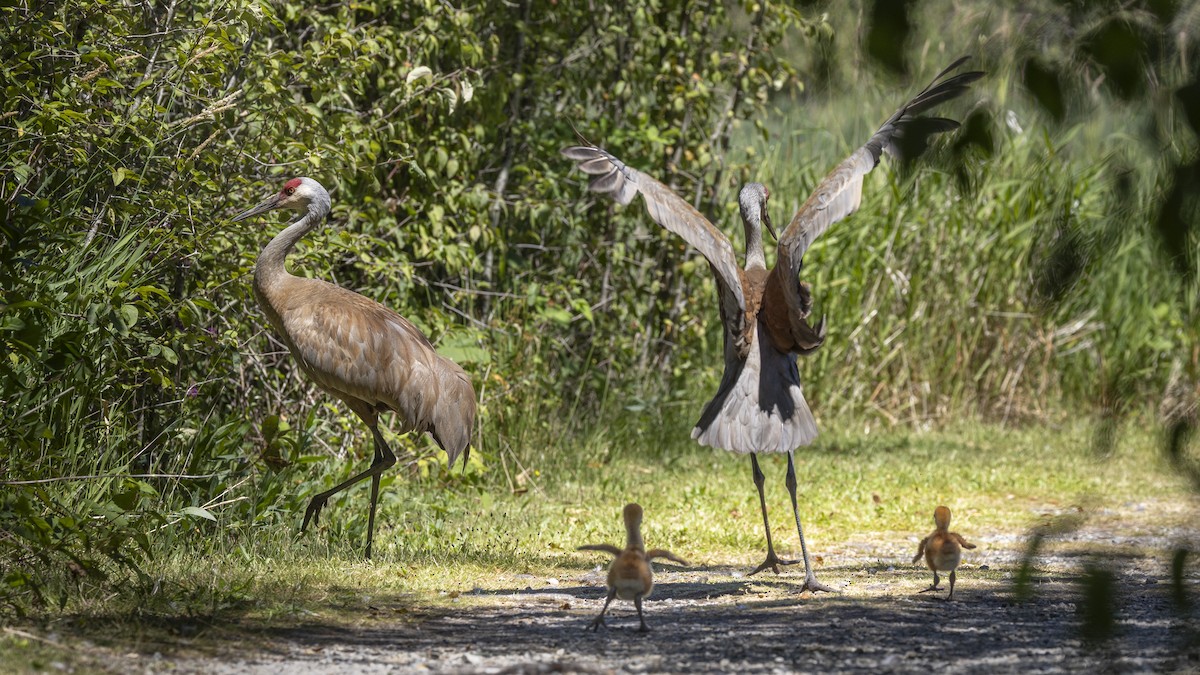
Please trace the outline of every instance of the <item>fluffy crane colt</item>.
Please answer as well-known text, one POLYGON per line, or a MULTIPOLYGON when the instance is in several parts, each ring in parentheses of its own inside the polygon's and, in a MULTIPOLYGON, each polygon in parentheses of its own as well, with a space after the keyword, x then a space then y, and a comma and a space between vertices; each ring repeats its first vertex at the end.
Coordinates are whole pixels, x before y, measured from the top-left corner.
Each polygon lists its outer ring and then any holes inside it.
POLYGON ((600 625, 605 625, 604 616, 610 603, 615 598, 634 602, 640 621, 639 632, 649 631, 643 615, 642 600, 650 595, 653 589, 653 575, 650 561, 655 558, 665 558, 685 566, 687 562, 664 549, 652 549, 646 552, 640 529, 644 512, 638 503, 630 503, 624 507, 623 516, 627 536, 625 550, 609 544, 582 545, 577 550, 594 550, 607 552, 615 557, 609 568, 607 578, 607 598, 600 613, 588 626, 595 632, 600 625))
POLYGON ((913 557, 913 563, 917 562, 924 556, 928 568, 933 571, 934 578, 932 585, 920 592, 943 590, 938 586, 940 581, 938 571, 949 572, 949 593, 946 599, 952 599, 955 582, 955 571, 961 561, 962 549, 975 549, 975 545, 968 542, 959 534, 948 530, 951 517, 950 509, 945 506, 938 506, 934 513, 936 530, 920 541, 917 554, 913 557))

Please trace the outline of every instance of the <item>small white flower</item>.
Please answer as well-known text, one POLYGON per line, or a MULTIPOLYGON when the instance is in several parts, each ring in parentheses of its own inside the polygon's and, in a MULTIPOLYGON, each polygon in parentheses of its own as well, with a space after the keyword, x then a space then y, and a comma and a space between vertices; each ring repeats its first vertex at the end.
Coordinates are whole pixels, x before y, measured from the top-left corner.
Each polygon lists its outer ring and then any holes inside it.
POLYGON ((1023 133, 1023 129, 1019 122, 1015 111, 1009 109, 1006 114, 1006 124, 1014 133, 1019 134, 1023 133))

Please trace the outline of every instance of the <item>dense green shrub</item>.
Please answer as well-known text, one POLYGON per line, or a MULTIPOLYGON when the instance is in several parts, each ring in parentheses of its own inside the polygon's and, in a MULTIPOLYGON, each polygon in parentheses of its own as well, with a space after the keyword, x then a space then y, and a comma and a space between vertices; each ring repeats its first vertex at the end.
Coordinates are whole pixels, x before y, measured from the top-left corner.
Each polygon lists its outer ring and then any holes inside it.
MULTIPOLYGON (((36 568, 57 568, 65 557, 85 576, 148 549, 146 518, 164 523, 157 536, 186 531, 171 524, 209 519, 214 505, 235 505, 228 520, 256 521, 273 513, 281 494, 303 499, 284 467, 332 451, 365 453, 357 423, 297 374, 281 346, 271 339, 247 289, 254 256, 277 226, 270 220, 230 226, 226 218, 295 175, 313 175, 332 189, 335 209, 329 226, 302 245, 294 270, 334 280, 407 314, 477 377, 484 410, 476 456, 486 461, 497 429, 541 428, 532 411, 578 406, 593 414, 614 383, 633 385, 681 339, 670 327, 687 297, 705 284, 702 273, 677 284, 682 247, 636 221, 583 205, 583 192, 556 151, 573 138, 573 126, 635 156, 673 167, 680 187, 712 200, 730 122, 758 108, 793 77, 790 68, 762 48, 802 21, 790 9, 654 2, 627 11, 593 12, 579 3, 417 2, 362 2, 319 11, 300 3, 16 3, 0 8, 4 92, 0 113, 0 233, 0 399, 3 405, 3 551, 12 589, 38 594, 36 568)), ((407 449, 432 454, 422 442, 407 449)))

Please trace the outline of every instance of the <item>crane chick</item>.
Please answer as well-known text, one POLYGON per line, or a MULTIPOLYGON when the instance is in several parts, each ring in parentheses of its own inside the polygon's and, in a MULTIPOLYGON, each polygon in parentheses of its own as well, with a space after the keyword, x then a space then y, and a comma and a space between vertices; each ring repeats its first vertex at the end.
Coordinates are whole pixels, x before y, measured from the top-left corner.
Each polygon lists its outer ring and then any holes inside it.
POLYGON ((643 615, 642 600, 650 595, 653 589, 653 575, 650 561, 655 558, 665 558, 686 566, 686 561, 663 549, 645 550, 640 528, 643 516, 643 509, 636 502, 624 506, 623 515, 626 532, 626 546, 624 550, 609 544, 582 545, 577 550, 595 550, 611 553, 615 558, 609 568, 607 578, 607 598, 600 613, 588 626, 595 632, 600 625, 605 625, 604 616, 610 603, 615 598, 635 602, 640 622, 639 632, 649 631, 643 615))
POLYGON ((938 585, 940 581, 938 571, 949 572, 949 593, 946 599, 952 599, 956 579, 955 571, 960 562, 963 548, 974 549, 975 545, 968 542, 959 534, 948 530, 951 517, 950 509, 945 506, 938 506, 934 511, 935 531, 921 540, 917 553, 912 560, 915 564, 923 555, 929 569, 933 571, 934 578, 932 585, 921 592, 942 590, 938 585))

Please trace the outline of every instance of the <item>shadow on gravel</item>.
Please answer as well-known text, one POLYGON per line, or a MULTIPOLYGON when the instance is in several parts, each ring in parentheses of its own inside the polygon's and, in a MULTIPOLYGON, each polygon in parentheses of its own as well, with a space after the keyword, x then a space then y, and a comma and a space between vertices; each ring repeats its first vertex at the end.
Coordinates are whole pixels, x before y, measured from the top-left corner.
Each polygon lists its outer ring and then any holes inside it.
MULTIPOLYGON (((746 595, 753 588, 783 591, 796 588, 796 584, 782 581, 748 581, 743 580, 734 582, 708 582, 704 583, 686 582, 656 582, 652 596, 646 603, 667 598, 679 600, 717 599, 725 596, 746 595)), ((468 596, 533 596, 564 595, 583 600, 604 600, 605 590, 602 584, 588 586, 569 586, 534 589, 530 587, 516 590, 508 589, 487 590, 477 589, 462 594, 468 596)))
POLYGON ((297 659, 299 646, 337 645, 340 654, 352 654, 359 666, 374 663, 451 672, 772 671, 901 672, 919 670, 939 672, 1063 672, 1194 671, 1200 668, 1200 648, 1172 605, 1165 588, 1151 585, 1128 588, 1119 616, 1119 638, 1102 649, 1090 649, 1079 641, 1076 592, 1066 579, 1044 578, 1033 601, 1018 604, 994 583, 959 581, 954 602, 937 593, 872 597, 800 594, 786 595, 799 581, 786 578, 709 583, 661 583, 645 606, 650 633, 636 633, 637 619, 631 604, 617 602, 609 609, 608 626, 594 633, 585 629, 602 604, 603 588, 590 586, 470 592, 488 600, 424 613, 398 625, 353 629, 306 626, 269 632, 270 648, 282 659, 297 659))

